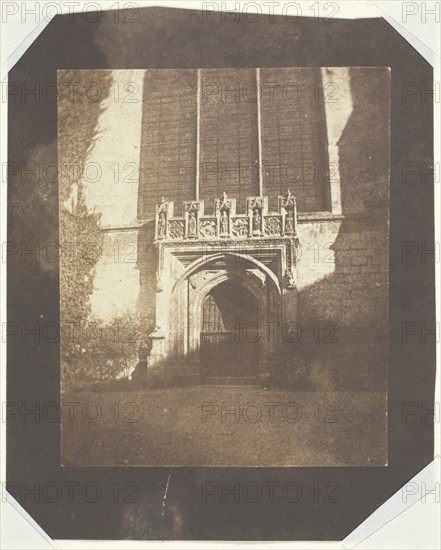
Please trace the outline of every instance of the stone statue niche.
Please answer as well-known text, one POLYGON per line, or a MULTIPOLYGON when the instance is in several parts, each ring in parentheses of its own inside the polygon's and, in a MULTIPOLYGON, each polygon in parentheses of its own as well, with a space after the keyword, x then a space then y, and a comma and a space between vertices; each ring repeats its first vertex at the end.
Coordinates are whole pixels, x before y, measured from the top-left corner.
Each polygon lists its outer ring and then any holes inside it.
POLYGON ((253 210, 252 217, 252 235, 255 236, 260 236, 262 233, 262 211, 260 207, 256 206, 253 210))
POLYGON ((166 230, 166 216, 165 212, 160 212, 158 216, 158 222, 157 239, 161 239, 165 238, 166 230))
POLYGON ((294 235, 295 228, 294 227, 294 215, 293 208, 287 208, 285 219, 285 226, 284 231, 285 235, 289 236, 294 235))
POLYGON ((169 209, 170 206, 168 202, 166 202, 164 197, 161 198, 161 203, 156 206, 155 233, 155 238, 159 240, 164 240, 167 236, 167 225, 169 209))
POLYGON ((187 237, 190 239, 196 239, 198 236, 198 229, 197 210, 193 209, 191 209, 188 214, 187 223, 187 237))
POLYGON ((222 237, 228 237, 229 235, 230 224, 229 215, 229 209, 225 207, 226 208, 221 208, 220 212, 219 229, 219 235, 222 237))

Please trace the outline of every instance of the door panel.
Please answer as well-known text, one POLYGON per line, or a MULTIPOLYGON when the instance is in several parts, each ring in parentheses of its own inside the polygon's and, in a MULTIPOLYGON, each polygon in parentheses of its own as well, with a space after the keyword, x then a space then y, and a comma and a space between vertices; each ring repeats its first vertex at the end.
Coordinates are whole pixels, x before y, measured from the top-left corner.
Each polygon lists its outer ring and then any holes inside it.
POLYGON ((200 351, 202 374, 207 377, 228 378, 255 377, 257 373, 259 354, 259 335, 256 329, 256 324, 258 320, 258 310, 257 301, 251 293, 236 283, 227 281, 214 288, 204 300, 202 307, 202 323, 200 351))

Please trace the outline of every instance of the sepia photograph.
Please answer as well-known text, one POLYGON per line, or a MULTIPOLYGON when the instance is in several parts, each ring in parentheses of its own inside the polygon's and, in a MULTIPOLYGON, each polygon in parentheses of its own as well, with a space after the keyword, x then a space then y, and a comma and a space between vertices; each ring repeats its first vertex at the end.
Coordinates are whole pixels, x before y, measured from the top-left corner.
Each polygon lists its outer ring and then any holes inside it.
POLYGON ((388 464, 387 429, 389 210, 390 68, 386 67, 268 67, 219 69, 58 70, 58 153, 59 173, 62 466, 214 466, 218 467, 383 466, 388 464))
POLYGON ((10 2, 2 3, 2 185, 1 189, 2 297, 0 464, 1 548, 177 547, 246 545, 259 547, 439 549, 439 377, 440 325, 436 302, 440 268, 439 164, 439 35, 439 2, 339 2, 148 0, 10 2))

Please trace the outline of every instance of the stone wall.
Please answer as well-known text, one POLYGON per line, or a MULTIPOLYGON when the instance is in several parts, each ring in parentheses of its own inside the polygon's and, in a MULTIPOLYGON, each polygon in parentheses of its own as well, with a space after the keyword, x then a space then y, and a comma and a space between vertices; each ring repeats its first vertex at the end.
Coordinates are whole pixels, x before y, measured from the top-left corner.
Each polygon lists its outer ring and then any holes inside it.
POLYGON ((298 267, 299 294, 298 299, 298 322, 301 332, 299 339, 290 348, 304 357, 310 383, 315 387, 338 389, 350 388, 369 389, 384 387, 387 376, 388 250, 387 211, 380 220, 359 217, 338 222, 318 222, 301 224, 299 230, 302 247, 298 267))
MULTIPOLYGON (((388 69, 366 69, 352 68, 340 89, 349 88, 352 107, 348 118, 348 101, 345 94, 340 103, 327 105, 329 115, 331 109, 334 127, 338 129, 338 134, 329 138, 337 145, 342 219, 333 221, 305 221, 298 226, 301 245, 301 255, 298 265, 299 299, 298 316, 303 331, 300 345, 308 365, 311 383, 316 386, 340 388, 383 388, 387 378, 387 345, 389 242, 389 99, 390 73, 388 69)), ((333 74, 331 69, 329 79, 340 84, 341 74, 333 74)))
POLYGON ((334 222, 312 222, 299 225, 299 233, 301 246, 298 264, 299 314, 305 323, 320 319, 334 321, 344 326, 364 326, 376 323, 386 324, 387 285, 388 281, 388 245, 387 222, 379 227, 377 221, 371 221, 367 218, 357 218, 334 222))

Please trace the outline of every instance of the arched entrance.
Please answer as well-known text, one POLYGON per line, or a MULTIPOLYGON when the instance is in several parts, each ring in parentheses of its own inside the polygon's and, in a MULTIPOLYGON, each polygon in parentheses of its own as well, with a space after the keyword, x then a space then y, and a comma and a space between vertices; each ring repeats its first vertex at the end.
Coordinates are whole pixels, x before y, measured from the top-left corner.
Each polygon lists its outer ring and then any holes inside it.
POLYGON ((200 360, 202 378, 211 380, 218 379, 220 382, 235 379, 242 381, 255 379, 258 375, 260 338, 259 325, 259 307, 256 299, 251 292, 237 282, 227 279, 216 286, 209 291, 202 302, 201 309, 200 360))
MULTIPOLYGON (((168 317, 163 324, 158 323, 161 328, 164 341, 163 358, 164 372, 171 376, 186 376, 202 383, 215 384, 265 383, 270 376, 273 365, 270 359, 278 345, 274 327, 283 317, 283 297, 277 276, 277 262, 273 271, 254 257, 226 252, 222 254, 218 253, 193 261, 179 275, 170 295, 162 291, 158 296, 168 311, 168 317)), ((164 311, 161 306, 156 311, 164 311)))
POLYGON ((247 197, 247 210, 241 214, 236 212, 236 199, 225 196, 216 200, 213 215, 204 215, 204 201, 184 201, 182 216, 176 215, 173 202, 162 201, 156 208, 154 245, 157 249, 155 281, 151 281, 155 292, 154 313, 155 330, 150 334, 151 348, 149 359, 150 373, 172 378, 177 377, 199 381, 205 377, 225 379, 256 379, 265 385, 276 367, 272 360, 280 345, 277 327, 286 319, 295 321, 297 308, 296 271, 296 251, 298 246, 296 206, 295 199, 289 191, 286 196, 279 196, 278 211, 268 211, 268 197, 247 197))

